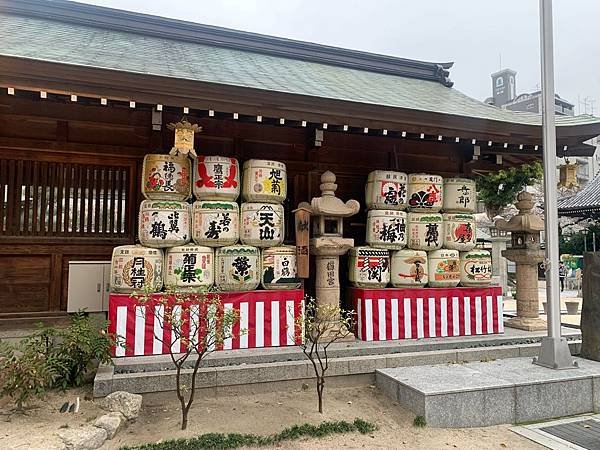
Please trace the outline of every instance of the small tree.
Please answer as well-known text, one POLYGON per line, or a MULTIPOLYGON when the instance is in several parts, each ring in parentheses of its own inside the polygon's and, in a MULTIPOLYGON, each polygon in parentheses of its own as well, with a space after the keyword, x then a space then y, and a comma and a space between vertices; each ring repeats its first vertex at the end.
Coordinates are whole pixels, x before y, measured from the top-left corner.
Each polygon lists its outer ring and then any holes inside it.
MULTIPOLYGON (((176 371, 176 392, 181 408, 182 419, 181 426, 182 431, 187 428, 189 412, 195 397, 196 381, 197 374, 203 360, 226 340, 233 337, 233 326, 239 319, 239 314, 234 310, 225 311, 217 293, 205 291, 195 293, 183 292, 168 288, 167 292, 153 295, 146 291, 142 294, 131 294, 140 304, 154 306, 152 309, 155 320, 164 328, 169 329, 172 337, 170 342, 167 342, 171 359, 176 371), (183 381, 184 371, 191 366, 191 380, 189 386, 183 381)), ((164 337, 155 334, 155 338, 165 345, 164 337)), ((245 330, 240 330, 240 334, 245 333, 245 330)))
POLYGON ((518 193, 522 191, 525 187, 533 184, 539 181, 544 173, 540 162, 535 162, 531 164, 524 164, 519 167, 514 167, 496 172, 490 173, 480 176, 476 178, 478 197, 485 204, 488 217, 491 220, 502 212, 504 208, 513 203, 518 193))
POLYGON ((59 377, 60 373, 55 364, 49 364, 40 341, 27 337, 20 345, 14 345, 0 340, 0 397, 9 396, 14 400, 16 412, 22 413, 26 404, 34 398, 43 399, 48 391, 59 377))
POLYGON ((319 305, 315 299, 307 297, 305 301, 305 308, 304 315, 299 317, 296 323, 297 330, 303 330, 303 340, 299 346, 312 364, 315 373, 319 412, 323 414, 323 392, 325 384, 326 373, 329 367, 329 357, 328 350, 330 345, 345 338, 351 334, 354 311, 341 311, 337 305, 319 305))

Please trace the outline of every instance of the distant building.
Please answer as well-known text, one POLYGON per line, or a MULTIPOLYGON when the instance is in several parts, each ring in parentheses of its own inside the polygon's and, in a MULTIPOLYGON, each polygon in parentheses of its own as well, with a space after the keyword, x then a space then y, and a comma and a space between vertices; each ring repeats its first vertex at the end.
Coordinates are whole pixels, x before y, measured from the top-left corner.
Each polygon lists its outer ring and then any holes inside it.
MULTIPOLYGON (((504 109, 541 114, 542 110, 542 94, 540 90, 530 93, 516 94, 516 71, 509 69, 503 69, 499 71, 491 74, 492 82, 492 97, 487 98, 484 102, 504 109)), ((598 159, 600 152, 597 151, 595 155, 591 157, 575 157, 569 158, 570 163, 578 163, 577 175, 580 185, 583 186, 597 174, 600 167, 598 159)), ((574 116, 574 105, 562 98, 557 94, 555 94, 555 113, 559 115, 570 116, 574 116)), ((599 138, 595 138, 585 143, 594 145, 598 148, 600 144, 599 138)), ((564 164, 564 158, 559 158, 559 165, 564 164)))

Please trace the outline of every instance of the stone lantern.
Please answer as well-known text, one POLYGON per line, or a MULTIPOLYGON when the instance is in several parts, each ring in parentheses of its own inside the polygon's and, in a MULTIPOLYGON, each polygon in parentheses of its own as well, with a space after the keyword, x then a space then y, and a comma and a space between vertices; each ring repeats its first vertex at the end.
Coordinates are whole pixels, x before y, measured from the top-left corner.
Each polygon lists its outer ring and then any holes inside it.
MULTIPOLYGON (((320 189, 323 196, 313 198, 310 204, 303 202, 298 207, 310 211, 312 223, 312 237, 310 241, 310 253, 316 256, 316 278, 315 283, 317 307, 331 305, 339 309, 340 302, 339 263, 339 256, 344 254, 354 246, 354 240, 349 238, 343 238, 343 218, 356 214, 360 208, 360 203, 354 199, 344 202, 334 195, 337 188, 336 177, 332 172, 327 171, 321 175, 320 189)), ((349 335, 348 339, 353 339, 354 335, 349 335)))
POLYGON ((534 203, 532 194, 524 191, 518 194, 516 206, 520 212, 508 221, 498 218, 495 223, 497 229, 506 232, 511 232, 511 248, 502 251, 502 255, 509 260, 516 263, 516 277, 517 291, 516 295, 517 309, 517 317, 507 320, 506 325, 511 327, 530 331, 545 330, 547 326, 545 321, 539 318, 538 275, 537 268, 539 263, 545 260, 545 253, 540 247, 540 232, 545 229, 543 219, 533 212, 534 203))

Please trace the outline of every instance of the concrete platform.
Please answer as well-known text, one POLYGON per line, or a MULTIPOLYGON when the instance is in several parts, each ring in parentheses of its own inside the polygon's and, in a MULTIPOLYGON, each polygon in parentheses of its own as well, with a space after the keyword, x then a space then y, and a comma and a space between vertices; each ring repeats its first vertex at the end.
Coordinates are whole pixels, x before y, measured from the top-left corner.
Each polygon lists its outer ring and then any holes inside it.
MULTIPOLYGON (((380 342, 352 342, 336 343, 329 348, 330 364, 328 376, 332 377, 331 382, 340 386, 374 384, 376 369, 446 363, 454 363, 538 355, 539 342, 544 333, 527 333, 517 330, 509 330, 503 335, 495 335, 380 342)), ((212 391, 216 395, 251 390, 286 390, 300 388, 303 383, 312 382, 314 375, 312 367, 299 348, 292 347, 220 351, 209 355, 203 363, 197 379, 198 388, 212 391)), ((101 397, 118 390, 140 393, 167 391, 175 389, 173 365, 169 355, 113 358, 113 364, 101 366, 94 380, 94 396, 101 397)), ((571 353, 578 354, 580 346, 580 330, 563 329, 568 336, 571 353)))
POLYGON ((600 362, 576 358, 580 368, 561 370, 553 370, 534 365, 530 357, 517 357, 486 362, 479 361, 462 364, 442 364, 413 367, 378 369, 376 373, 376 385, 390 397, 418 415, 424 416, 428 425, 435 427, 475 427, 528 422, 600 411, 600 362))

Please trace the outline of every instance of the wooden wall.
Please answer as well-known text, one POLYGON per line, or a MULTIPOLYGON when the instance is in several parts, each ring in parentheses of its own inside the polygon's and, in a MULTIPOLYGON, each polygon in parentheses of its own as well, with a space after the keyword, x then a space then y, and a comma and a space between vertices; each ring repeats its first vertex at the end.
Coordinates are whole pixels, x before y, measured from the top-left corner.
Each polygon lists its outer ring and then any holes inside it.
MULTIPOLYGON (((0 99, 0 210, 3 220, 0 224, 0 315, 43 313, 66 311, 68 262, 74 260, 109 260, 113 246, 135 242, 137 210, 142 197, 139 191, 141 165, 144 153, 164 153, 172 147, 173 133, 164 126, 181 118, 180 113, 164 108, 161 131, 152 129, 152 111, 147 107, 129 108, 127 104, 102 106, 68 102, 64 97, 41 99, 26 95, 12 96, 1 94, 0 99), (110 215, 111 204, 122 207, 123 219, 110 215), (68 197, 75 192, 75 200, 62 202, 60 196, 68 197), (92 211, 91 223, 80 213, 92 211), (124 173, 124 178, 111 174, 124 173), (43 215, 47 223, 40 223, 43 215)), ((388 137, 325 131, 322 147, 314 147, 314 128, 290 127, 225 118, 195 117, 192 113, 187 119, 202 126, 204 131, 197 135, 195 145, 198 154, 234 156, 242 162, 250 158, 272 159, 285 162, 288 170, 289 194, 285 206, 287 214, 301 202, 319 195, 320 173, 331 169, 337 176, 338 196, 345 200, 352 198, 363 201, 366 178, 371 170, 388 168, 409 172, 425 171, 448 176, 469 172, 465 162, 472 149, 459 144, 417 141, 388 137)), ((362 212, 345 223, 346 236, 355 238, 356 245, 364 243, 366 214, 362 212)), ((289 226, 286 241, 294 242, 289 226)))

